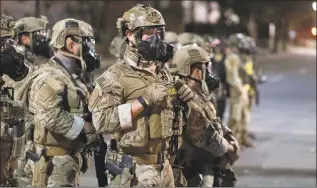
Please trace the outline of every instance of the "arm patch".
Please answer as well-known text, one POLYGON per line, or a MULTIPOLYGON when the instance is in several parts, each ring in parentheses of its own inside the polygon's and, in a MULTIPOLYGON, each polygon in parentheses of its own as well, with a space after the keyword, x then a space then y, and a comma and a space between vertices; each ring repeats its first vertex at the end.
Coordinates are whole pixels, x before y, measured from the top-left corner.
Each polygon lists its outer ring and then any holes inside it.
POLYGON ((46 102, 47 100, 58 92, 63 91, 63 87, 61 85, 58 80, 51 78, 45 78, 45 79, 44 83, 40 86, 38 94, 36 98, 42 102, 46 102))
POLYGON ((37 98, 39 100, 42 102, 46 102, 48 98, 50 98, 53 94, 54 96, 54 90, 46 84, 42 84, 44 85, 40 88, 37 98))

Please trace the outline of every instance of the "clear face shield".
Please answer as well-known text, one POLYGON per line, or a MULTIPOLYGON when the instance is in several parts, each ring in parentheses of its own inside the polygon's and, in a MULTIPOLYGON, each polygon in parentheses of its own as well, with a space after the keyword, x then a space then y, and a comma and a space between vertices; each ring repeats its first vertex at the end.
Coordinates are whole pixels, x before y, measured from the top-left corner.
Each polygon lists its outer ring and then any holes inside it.
POLYGON ((138 29, 137 33, 136 37, 137 35, 138 40, 144 41, 148 41, 147 40, 155 35, 157 35, 159 39, 163 41, 165 36, 165 28, 164 26, 160 26, 158 27, 142 27, 138 29))

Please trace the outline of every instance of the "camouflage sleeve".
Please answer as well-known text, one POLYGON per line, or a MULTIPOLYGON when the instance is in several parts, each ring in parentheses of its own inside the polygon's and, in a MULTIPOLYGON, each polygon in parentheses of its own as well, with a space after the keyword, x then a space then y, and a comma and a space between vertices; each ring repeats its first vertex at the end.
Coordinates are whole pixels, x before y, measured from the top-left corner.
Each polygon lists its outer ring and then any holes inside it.
POLYGON ((93 123, 97 131, 97 132, 105 134, 112 134, 117 132, 121 130, 132 126, 131 110, 131 106, 129 103, 123 104, 123 89, 120 83, 120 78, 119 71, 115 71, 110 67, 105 73, 96 80, 96 85, 92 95, 89 100, 89 109, 92 113, 93 119, 93 123))
POLYGON ((55 74, 43 74, 36 78, 33 83, 31 87, 30 94, 34 97, 30 97, 31 102, 36 110, 36 117, 40 122, 40 124, 45 126, 49 131, 59 134, 63 135, 70 140, 73 140, 78 137, 83 128, 84 124, 83 118, 74 115, 63 109, 63 99, 65 85, 64 81, 55 74))
POLYGON ((239 76, 239 72, 240 60, 238 56, 234 54, 230 54, 225 60, 226 73, 227 77, 227 81, 230 86, 235 88, 242 93, 243 85, 242 87, 242 82, 239 76))
POLYGON ((206 150, 216 156, 220 156, 224 155, 227 151, 228 144, 227 140, 216 131, 215 127, 213 127, 212 122, 205 117, 203 110, 199 103, 193 100, 188 103, 189 108, 187 116, 187 127, 191 130, 190 136, 192 141, 195 146, 206 150))

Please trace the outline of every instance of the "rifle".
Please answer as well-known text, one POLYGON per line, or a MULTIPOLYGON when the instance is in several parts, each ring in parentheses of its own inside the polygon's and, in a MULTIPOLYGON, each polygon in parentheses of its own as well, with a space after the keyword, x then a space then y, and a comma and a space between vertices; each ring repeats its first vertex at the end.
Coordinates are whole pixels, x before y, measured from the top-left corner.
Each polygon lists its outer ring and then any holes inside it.
POLYGON ((169 94, 172 95, 176 94, 176 98, 177 99, 173 100, 173 110, 174 114, 173 119, 173 126, 172 128, 173 134, 169 143, 170 146, 169 151, 169 155, 174 156, 176 155, 178 148, 178 134, 175 134, 175 132, 178 132, 179 128, 179 113, 182 105, 184 106, 179 98, 179 97, 177 94, 177 90, 182 86, 181 82, 175 82, 175 76, 174 79, 174 86, 173 88, 169 88, 169 94))
POLYGON ((98 181, 98 185, 99 187, 103 187, 108 186, 108 178, 106 172, 106 166, 105 161, 107 149, 107 145, 104 140, 102 135, 99 135, 101 141, 99 145, 95 148, 94 149, 94 160, 95 164, 96 176, 98 181))
POLYGON ((260 92, 258 87, 258 83, 256 79, 253 75, 250 75, 249 77, 251 89, 252 87, 255 93, 255 99, 256 105, 259 105, 260 103, 260 92))
POLYGON ((20 101, 15 101, 14 98, 14 89, 10 87, 2 87, 4 83, 5 82, 1 82, 0 87, 1 87, 0 92, 0 121, 8 124, 11 129, 12 127, 12 136, 16 138, 22 137, 25 132, 25 126, 24 122, 25 114, 25 109, 24 104, 20 101))

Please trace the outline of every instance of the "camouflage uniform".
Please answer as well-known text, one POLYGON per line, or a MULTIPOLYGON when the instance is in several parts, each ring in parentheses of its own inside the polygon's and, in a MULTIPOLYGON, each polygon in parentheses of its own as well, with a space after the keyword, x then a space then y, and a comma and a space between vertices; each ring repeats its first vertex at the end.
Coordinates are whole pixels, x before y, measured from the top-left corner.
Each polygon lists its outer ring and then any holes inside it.
MULTIPOLYGON (((230 92, 229 103, 230 107, 229 114, 228 127, 230 128, 241 145, 245 145, 250 146, 253 144, 248 140, 247 130, 247 125, 249 121, 249 112, 247 107, 248 103, 248 93, 249 87, 248 83, 245 78, 245 73, 243 65, 240 56, 233 51, 232 51, 227 54, 225 62, 226 72, 227 81, 230 87, 230 92)), ((242 35, 232 35, 229 39, 229 45, 232 49, 236 48, 241 49, 243 44, 241 39, 242 35)))
MULTIPOLYGON (((52 47, 56 49, 56 54, 48 63, 32 73, 29 83, 29 92, 25 94, 28 97, 29 109, 34 115, 34 120, 35 124, 34 131, 34 139, 36 154, 40 155, 40 160, 35 162, 33 174, 32 185, 37 187, 52 186, 79 186, 79 178, 82 159, 79 152, 84 145, 82 135, 88 140, 87 135, 81 134, 85 123, 83 117, 84 104, 87 103, 89 92, 86 86, 81 79, 81 74, 84 70, 80 68, 75 62, 80 62, 83 68, 86 64, 81 57, 62 50, 66 42, 66 36, 71 36, 75 35, 80 37, 79 42, 84 50, 82 41, 84 37, 93 37, 93 31, 91 26, 85 22, 73 19, 65 19, 56 23, 53 28, 52 39, 50 43, 52 47)), ((95 135, 94 130, 91 129, 90 135, 95 135)))
MULTIPOLYGON (((226 154, 228 145, 228 141, 235 141, 230 130, 222 125, 221 121, 217 117, 215 108, 211 102, 209 97, 203 92, 202 88, 189 84, 195 95, 194 99, 188 103, 188 112, 195 110, 197 113, 189 113, 186 118, 186 124, 183 135, 183 145, 180 147, 177 158, 177 163, 185 167, 183 170, 188 182, 188 186, 198 186, 199 182, 197 182, 196 178, 200 172, 203 176, 202 187, 212 187, 214 184, 214 171, 217 167, 230 173, 230 175, 234 175, 230 167, 231 162, 226 154)), ((187 78, 191 73, 191 65, 198 63, 205 63, 210 61, 208 52, 199 47, 190 46, 183 48, 175 53, 173 59, 173 65, 176 65, 176 68, 171 69, 172 73, 179 75, 188 82, 187 78)), ((230 182, 235 182, 236 180, 234 176, 231 176, 230 182)))
MULTIPOLYGON (((17 148, 18 145, 23 147, 24 143, 23 142, 18 142, 17 138, 13 138, 12 134, 9 128, 9 126, 6 122, 2 121, 2 117, 1 119, 0 136, 0 144, 1 142, 0 148, 1 152, 0 157, 0 168, 1 166, 0 175, 0 186, 12 186, 16 187, 17 185, 17 181, 13 179, 13 174, 12 170, 16 168, 17 157, 18 157, 22 154, 21 152, 22 148, 17 148), (16 152, 20 150, 20 153, 16 152)), ((2 14, 1 17, 1 40, 3 39, 12 37, 12 29, 15 25, 15 21, 13 17, 6 15, 2 14)), ((4 48, 4 43, 1 43, 1 53, 4 48)), ((7 83, 8 80, 3 79, 7 83)), ((7 76, 3 76, 8 78, 10 78, 7 76)), ((23 139, 20 139, 20 141, 23 141, 23 139)), ((1 81, 3 81, 1 77, 1 81)))
POLYGON ((109 52, 112 56, 116 57, 118 61, 122 60, 124 57, 124 55, 126 47, 126 38, 122 38, 118 36, 114 38, 111 42, 109 48, 109 52))
MULTIPOLYGON (((33 116, 30 112, 26 112, 26 121, 25 125, 26 130, 26 134, 25 136, 26 142, 23 153, 25 153, 18 160, 18 167, 15 171, 15 175, 18 181, 20 187, 28 187, 32 186, 32 182, 33 170, 34 162, 26 158, 26 151, 30 150, 35 152, 33 141, 33 133, 34 123, 33 116)), ((17 49, 21 49, 21 53, 25 54, 25 62, 29 69, 28 75, 22 80, 18 82, 11 82, 12 87, 15 89, 15 99, 23 102, 27 107, 28 105, 27 97, 24 96, 28 82, 29 78, 34 71, 38 69, 41 65, 47 62, 49 57, 45 57, 40 54, 35 55, 33 51, 34 47, 31 45, 28 50, 26 46, 22 44, 18 44, 17 49)), ((42 32, 46 30, 46 28, 48 21, 43 18, 27 17, 21 19, 17 21, 13 29, 17 38, 20 33, 28 33, 32 35, 34 33, 40 31, 42 32)), ((35 40, 37 39, 32 37, 31 40, 35 40)))
MULTIPOLYGON (((255 102, 258 106, 259 104, 259 100, 256 92, 260 92, 257 89, 258 80, 256 71, 255 70, 254 58, 252 57, 255 46, 254 42, 252 38, 248 36, 246 36, 244 41, 245 43, 243 50, 243 53, 240 55, 242 63, 243 75, 244 75, 246 84, 248 88, 248 99, 247 108, 248 118, 246 121, 245 127, 242 127, 246 130, 242 131, 246 134, 245 137, 249 136, 254 137, 255 137, 251 132, 250 134, 247 127, 251 119, 251 117, 252 109, 255 102)), ((249 146, 253 146, 252 142, 248 142, 244 145, 249 146)))
MULTIPOLYGON (((151 100, 151 106, 147 107, 141 114, 132 119, 131 110, 132 103, 140 98, 161 95, 167 96, 167 87, 173 88, 168 84, 170 78, 167 69, 161 68, 161 72, 157 75, 146 69, 154 63, 143 58, 138 52, 135 46, 127 45, 124 59, 112 66, 97 79, 96 87, 89 102, 89 108, 93 115, 93 120, 96 130, 103 134, 115 134, 118 145, 117 149, 118 153, 113 154, 109 153, 107 157, 111 161, 118 163, 122 155, 128 155, 133 157, 133 167, 132 173, 123 172, 112 180, 111 186, 151 186, 174 187, 174 180, 168 154, 171 138, 175 134, 179 135, 182 125, 178 124, 177 130, 172 131, 173 123, 173 107, 171 103, 173 91, 167 99, 158 97, 155 102, 151 100)), ((164 27, 165 23, 160 13, 156 10, 145 5, 138 5, 124 13, 123 17, 118 19, 117 25, 122 35, 126 32, 121 28, 127 27, 131 31, 139 32, 139 29, 146 29, 160 28, 164 27)), ((182 121, 181 114, 178 122, 182 121)))

